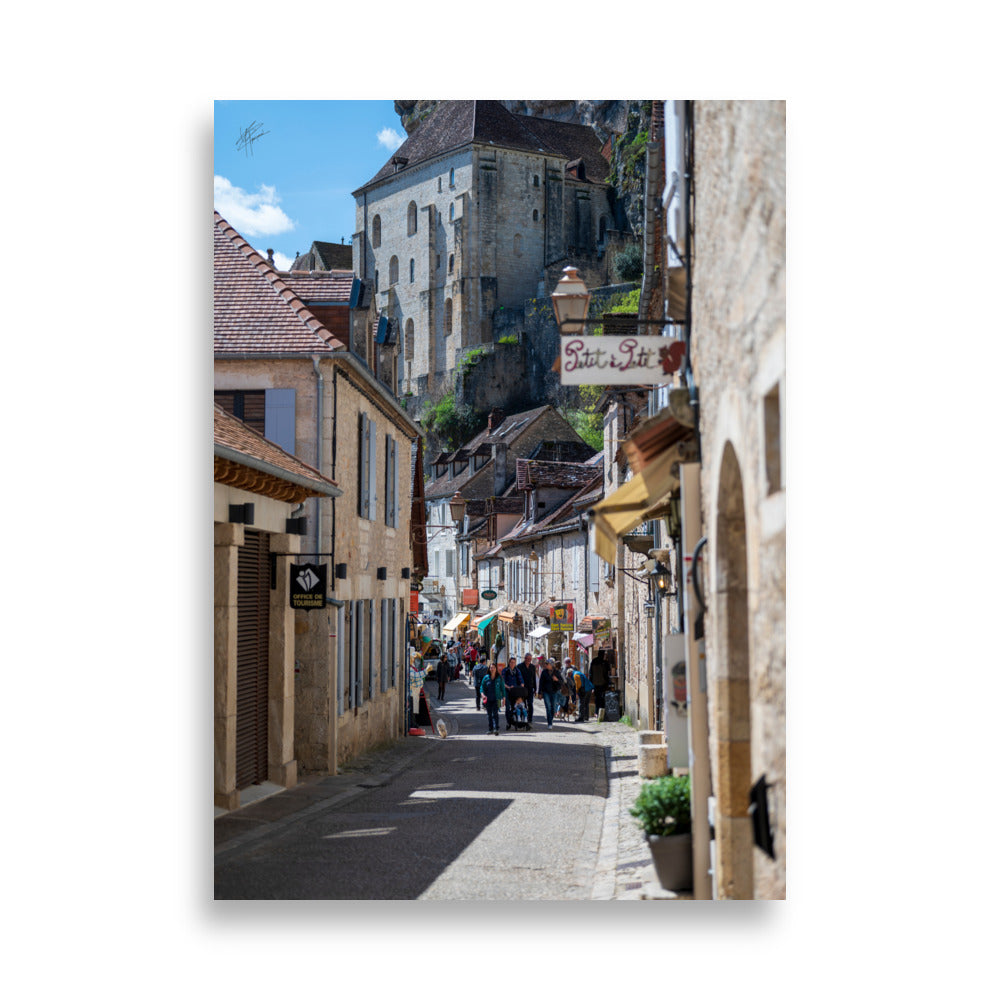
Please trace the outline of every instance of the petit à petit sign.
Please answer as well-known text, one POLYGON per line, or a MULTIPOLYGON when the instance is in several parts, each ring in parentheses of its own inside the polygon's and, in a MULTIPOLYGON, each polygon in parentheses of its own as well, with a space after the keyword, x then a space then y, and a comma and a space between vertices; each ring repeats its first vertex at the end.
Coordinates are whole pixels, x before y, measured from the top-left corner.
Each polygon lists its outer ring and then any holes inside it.
POLYGON ((685 345, 683 340, 658 336, 561 336, 560 371, 562 385, 643 384, 655 385, 667 380, 667 376, 678 370, 684 358, 685 345))

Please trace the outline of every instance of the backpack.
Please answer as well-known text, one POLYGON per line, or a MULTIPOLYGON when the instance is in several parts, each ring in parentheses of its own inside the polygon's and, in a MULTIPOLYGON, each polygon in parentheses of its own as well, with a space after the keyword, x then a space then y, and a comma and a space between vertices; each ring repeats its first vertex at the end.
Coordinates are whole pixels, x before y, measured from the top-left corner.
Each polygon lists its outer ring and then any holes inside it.
POLYGON ((575 671, 576 684, 577 690, 581 690, 585 693, 588 693, 594 689, 594 685, 593 684, 586 675, 579 671, 575 671))

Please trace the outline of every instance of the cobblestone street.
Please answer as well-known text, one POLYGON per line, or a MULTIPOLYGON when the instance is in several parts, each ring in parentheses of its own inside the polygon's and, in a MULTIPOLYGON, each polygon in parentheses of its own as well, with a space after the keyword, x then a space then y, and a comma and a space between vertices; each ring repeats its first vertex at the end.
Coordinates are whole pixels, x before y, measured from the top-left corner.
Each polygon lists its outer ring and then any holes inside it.
POLYGON ((450 683, 445 703, 429 698, 433 718, 446 724, 450 736, 411 737, 356 758, 336 776, 308 776, 296 787, 215 819, 217 898, 347 898, 643 900, 685 898, 660 889, 642 833, 628 811, 639 791, 637 732, 622 722, 558 723, 549 731, 540 712, 532 730, 491 737, 484 733, 485 715, 475 710, 471 692, 463 680, 450 683))

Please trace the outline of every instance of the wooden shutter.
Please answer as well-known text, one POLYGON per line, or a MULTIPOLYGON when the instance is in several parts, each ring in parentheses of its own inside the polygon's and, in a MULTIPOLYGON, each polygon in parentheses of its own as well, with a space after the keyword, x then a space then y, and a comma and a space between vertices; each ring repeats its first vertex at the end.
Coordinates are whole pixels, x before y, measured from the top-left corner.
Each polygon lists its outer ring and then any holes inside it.
POLYGON ((352 673, 354 688, 354 708, 359 707, 364 701, 363 671, 364 653, 363 602, 357 599, 353 604, 353 639, 354 659, 352 673))
POLYGON ((374 655, 375 647, 375 630, 374 599, 366 601, 367 607, 367 629, 368 643, 366 663, 369 682, 369 697, 373 699, 375 695, 376 676, 374 655))
POLYGON ((384 598, 380 602, 380 691, 385 692, 388 687, 388 662, 390 641, 388 608, 389 600, 384 598))
POLYGON ((358 471, 359 475, 358 488, 359 505, 358 510, 359 516, 363 518, 369 518, 368 486, 369 482, 368 466, 369 448, 368 438, 369 434, 369 424, 366 414, 361 413, 359 417, 359 452, 358 471))
POLYGON ((374 421, 368 420, 368 475, 369 479, 367 492, 369 500, 369 509, 368 516, 370 520, 377 520, 377 435, 374 421))
POLYGON ((270 572, 269 567, 269 535, 246 528, 243 545, 238 552, 237 606, 237 661, 236 788, 242 789, 267 779, 268 661, 269 605, 270 572))
POLYGON ((291 454, 295 454, 295 389, 267 389, 265 393, 264 436, 291 454))
POLYGON ((336 645, 337 671, 337 709, 338 715, 343 715, 344 709, 346 683, 345 642, 345 610, 343 606, 336 608, 336 630, 337 634, 336 645))

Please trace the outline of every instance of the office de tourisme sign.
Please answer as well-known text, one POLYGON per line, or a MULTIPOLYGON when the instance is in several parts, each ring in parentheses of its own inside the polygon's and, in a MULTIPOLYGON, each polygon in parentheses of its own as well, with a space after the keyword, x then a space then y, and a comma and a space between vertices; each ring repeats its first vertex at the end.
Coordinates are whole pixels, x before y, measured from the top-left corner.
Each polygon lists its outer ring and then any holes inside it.
POLYGON ((678 370, 684 357, 685 341, 661 336, 564 336, 560 337, 560 376, 562 385, 643 384, 655 385, 663 382, 666 376, 678 370))

